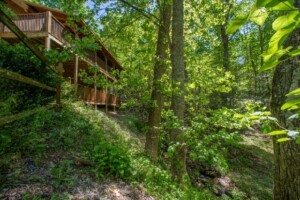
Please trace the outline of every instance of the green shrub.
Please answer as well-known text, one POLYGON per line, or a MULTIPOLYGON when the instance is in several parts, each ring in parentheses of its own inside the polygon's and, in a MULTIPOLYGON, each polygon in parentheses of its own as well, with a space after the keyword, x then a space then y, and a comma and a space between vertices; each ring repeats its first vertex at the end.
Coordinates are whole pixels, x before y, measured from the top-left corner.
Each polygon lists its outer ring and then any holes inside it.
POLYGON ((131 162, 128 152, 120 147, 104 141, 102 141, 97 144, 93 149, 91 153, 91 157, 94 162, 96 163, 96 168, 95 166, 94 171, 97 177, 100 178, 104 176, 110 176, 122 178, 125 178, 130 176, 132 171, 131 162))

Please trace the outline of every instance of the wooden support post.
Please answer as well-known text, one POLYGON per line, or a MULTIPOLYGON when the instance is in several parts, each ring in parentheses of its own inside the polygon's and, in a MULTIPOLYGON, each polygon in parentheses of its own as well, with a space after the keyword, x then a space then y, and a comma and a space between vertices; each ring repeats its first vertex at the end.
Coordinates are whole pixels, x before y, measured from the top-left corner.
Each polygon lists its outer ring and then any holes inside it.
POLYGON ((50 50, 51 46, 51 40, 49 36, 45 38, 45 48, 47 51, 50 50))
POLYGON ((75 60, 74 75, 74 94, 75 98, 77 98, 78 84, 78 56, 79 55, 75 54, 75 60))
POLYGON ((61 106, 61 86, 62 82, 63 68, 63 64, 61 63, 59 63, 57 67, 58 77, 57 89, 56 98, 56 103, 58 108, 62 107, 61 106))
POLYGON ((47 11, 46 14, 46 33, 47 31, 50 35, 52 31, 51 28, 52 14, 50 11, 47 11))
MULTIPOLYGON (((106 84, 105 89, 106 96, 105 109, 106 113, 108 113, 108 107, 109 99, 107 98, 108 96, 108 91, 107 86, 106 84)), ((105 68, 107 74, 108 72, 108 61, 106 56, 104 54, 105 60, 105 68)), ((107 75, 105 75, 106 79, 107 82, 108 80, 107 75)))

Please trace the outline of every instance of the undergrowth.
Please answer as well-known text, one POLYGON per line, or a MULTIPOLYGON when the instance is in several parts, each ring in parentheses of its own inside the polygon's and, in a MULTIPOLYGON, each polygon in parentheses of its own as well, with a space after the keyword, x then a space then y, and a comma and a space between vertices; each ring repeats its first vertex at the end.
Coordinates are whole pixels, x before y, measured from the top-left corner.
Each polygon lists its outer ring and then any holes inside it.
POLYGON ((10 183, 5 182, 4 175, 14 167, 13 164, 22 159, 33 158, 36 163, 48 158, 48 153, 61 151, 68 155, 72 155, 70 160, 66 159, 52 167, 51 172, 52 179, 51 184, 56 191, 62 191, 64 185, 71 185, 75 182, 71 179, 74 174, 72 157, 76 157, 93 163, 92 167, 84 168, 92 173, 94 177, 100 181, 107 178, 115 178, 122 179, 144 190, 151 195, 161 199, 214 199, 214 196, 208 192, 197 189, 188 184, 184 186, 180 186, 171 179, 171 175, 167 170, 153 164, 143 155, 143 148, 140 142, 135 135, 131 132, 123 130, 116 120, 79 102, 73 103, 65 102, 63 109, 58 113, 53 109, 45 110, 28 118, 1 127, 0 132, 1 139, 0 148, 0 159, 2 187, 10 183))

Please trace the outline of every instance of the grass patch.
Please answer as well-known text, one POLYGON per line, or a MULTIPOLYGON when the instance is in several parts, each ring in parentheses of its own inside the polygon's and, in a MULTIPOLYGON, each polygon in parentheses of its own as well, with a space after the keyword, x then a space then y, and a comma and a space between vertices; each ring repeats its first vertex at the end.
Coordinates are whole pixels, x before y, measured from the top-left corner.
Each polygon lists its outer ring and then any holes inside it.
POLYGON ((231 149, 230 155, 228 159, 229 163, 229 175, 235 183, 238 189, 237 194, 242 199, 246 198, 249 199, 272 199, 273 170, 273 164, 272 141, 270 138, 257 136, 253 135, 254 136, 243 136, 243 141, 237 149, 231 149))

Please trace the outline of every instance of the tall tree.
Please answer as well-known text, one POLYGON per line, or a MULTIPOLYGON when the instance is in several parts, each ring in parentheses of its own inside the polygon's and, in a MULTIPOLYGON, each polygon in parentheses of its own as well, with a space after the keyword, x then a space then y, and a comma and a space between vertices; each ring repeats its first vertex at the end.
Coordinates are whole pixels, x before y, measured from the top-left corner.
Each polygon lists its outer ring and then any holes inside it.
MULTIPOLYGON (((275 167, 274 176, 274 200, 293 199, 300 199, 300 170, 299 166, 300 160, 300 145, 298 145, 294 142, 277 143, 278 136, 273 138, 274 160, 275 167)), ((270 105, 272 115, 276 117, 278 121, 282 126, 286 127, 286 112, 281 110, 281 106, 285 103, 286 99, 286 95, 290 90, 291 85, 293 80, 293 76, 295 71, 298 66, 298 59, 292 58, 281 63, 276 67, 274 73, 272 83, 272 91, 270 105)), ((287 46, 292 46, 296 47, 300 44, 298 39, 300 36, 300 31, 298 28, 294 33, 290 35, 286 43, 287 46)), ((299 3, 299 0, 295 1, 299 3)))
POLYGON ((172 141, 175 146, 175 152, 172 157, 171 164, 171 171, 174 179, 180 182, 183 176, 186 172, 186 147, 184 143, 184 134, 183 130, 184 122, 185 100, 185 75, 184 52, 184 36, 183 31, 184 23, 183 10, 184 12, 183 0, 173 0, 172 37, 171 55, 172 69, 172 87, 173 91, 172 95, 171 108, 180 125, 172 128, 170 132, 172 141))
MULTIPOLYGON (((299 166, 300 160, 300 145, 298 145, 294 142, 277 143, 277 137, 273 137, 274 161, 275 166, 274 177, 274 200, 293 199, 300 199, 300 170, 299 166)), ((279 123, 286 128, 286 112, 281 110, 281 106, 285 103, 286 99, 286 95, 290 90, 291 85, 293 81, 293 76, 296 70, 299 66, 297 56, 284 61, 277 65, 275 69, 272 82, 272 86, 270 106, 272 114, 277 118, 279 123)), ((289 36, 285 43, 285 46, 292 46, 297 49, 299 45, 300 29, 298 28, 289 36)), ((300 7, 300 0, 294 0, 295 7, 299 9, 300 7)))
POLYGON ((155 162, 157 161, 159 144, 160 128, 162 107, 164 102, 162 93, 163 87, 161 80, 167 69, 168 64, 167 63, 168 57, 169 41, 169 37, 171 18, 171 4, 167 1, 162 1, 162 2, 158 0, 157 2, 160 7, 160 21, 157 40, 156 55, 156 60, 154 68, 153 86, 152 89, 151 98, 152 104, 149 111, 148 121, 149 129, 147 133, 146 138, 145 150, 147 155, 155 162))

